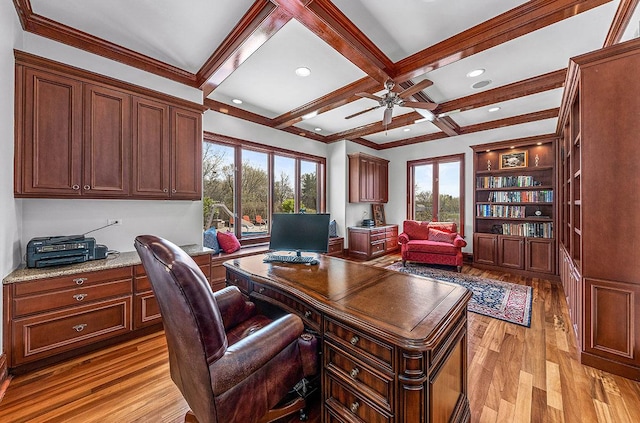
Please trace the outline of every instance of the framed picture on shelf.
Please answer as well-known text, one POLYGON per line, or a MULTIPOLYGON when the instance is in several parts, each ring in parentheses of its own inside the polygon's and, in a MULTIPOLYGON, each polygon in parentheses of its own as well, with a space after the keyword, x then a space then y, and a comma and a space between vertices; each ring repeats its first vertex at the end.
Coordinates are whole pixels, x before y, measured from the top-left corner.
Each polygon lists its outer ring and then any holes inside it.
POLYGON ((375 224, 375 226, 384 226, 386 223, 384 208, 384 204, 373 204, 371 205, 372 209, 372 214, 375 224))
POLYGON ((508 169, 513 168, 528 167, 528 151, 522 151, 512 152, 500 154, 500 169, 508 169))

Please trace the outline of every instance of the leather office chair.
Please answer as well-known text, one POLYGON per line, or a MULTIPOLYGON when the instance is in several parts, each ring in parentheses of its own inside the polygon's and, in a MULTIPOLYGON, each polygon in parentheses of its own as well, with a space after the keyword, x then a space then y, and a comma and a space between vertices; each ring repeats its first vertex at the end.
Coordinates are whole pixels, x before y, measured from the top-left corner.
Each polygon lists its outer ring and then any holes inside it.
POLYGON ((281 407, 280 403, 300 380, 317 373, 318 359, 318 343, 316 337, 304 332, 302 320, 298 316, 287 314, 273 321, 266 316, 257 313, 255 304, 246 300, 236 287, 229 287, 213 293, 204 275, 191 257, 173 243, 153 235, 142 235, 135 238, 135 244, 160 308, 167 341, 171 377, 181 392, 191 409, 184 418, 186 422, 236 423, 268 422, 299 410, 304 418, 304 399, 300 396, 281 407))

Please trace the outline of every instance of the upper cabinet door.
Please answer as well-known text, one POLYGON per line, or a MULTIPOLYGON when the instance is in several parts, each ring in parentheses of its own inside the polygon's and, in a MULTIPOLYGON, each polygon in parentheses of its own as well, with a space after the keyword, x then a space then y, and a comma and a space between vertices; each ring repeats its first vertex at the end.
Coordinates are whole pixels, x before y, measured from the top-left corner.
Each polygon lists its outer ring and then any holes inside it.
POLYGON ((147 98, 133 97, 133 186, 133 195, 139 197, 170 198, 170 141, 169 108, 167 104, 154 101, 147 98))
POLYGON ((386 203, 388 200, 388 161, 380 158, 359 153, 349 155, 349 202, 382 202, 386 203))
POLYGON ((131 95, 105 87, 87 84, 85 88, 85 102, 84 107, 85 113, 84 162, 84 176, 82 189, 84 195, 115 196, 121 197, 129 195, 131 182, 130 172, 131 166, 131 95))
POLYGON ((202 117, 201 113, 171 107, 171 116, 172 135, 171 140, 172 157, 171 176, 171 197, 175 199, 200 200, 202 196, 202 117))
POLYGON ((16 95, 21 95, 24 88, 24 103, 22 110, 17 110, 18 116, 24 116, 22 129, 24 134, 22 141, 18 140, 17 148, 22 148, 24 155, 17 155, 17 160, 23 160, 19 164, 23 171, 22 186, 15 186, 17 194, 55 196, 59 195, 70 196, 81 195, 82 181, 82 82, 35 69, 26 68, 24 75, 24 87, 18 84, 16 95))

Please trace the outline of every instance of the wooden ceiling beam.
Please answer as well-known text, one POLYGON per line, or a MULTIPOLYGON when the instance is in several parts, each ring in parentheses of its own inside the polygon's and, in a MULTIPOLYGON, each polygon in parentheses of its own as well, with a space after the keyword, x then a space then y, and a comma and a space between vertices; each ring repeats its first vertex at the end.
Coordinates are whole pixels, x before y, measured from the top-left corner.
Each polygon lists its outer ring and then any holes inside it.
POLYGON ((466 134, 488 130, 496 129, 516 125, 542 120, 554 118, 557 118, 559 113, 559 107, 545 110, 511 117, 507 118, 490 121, 459 128, 461 129, 461 134, 466 134))
POLYGON ((198 85, 202 90, 205 98, 209 95, 229 76, 239 67, 257 50, 264 44, 287 23, 292 19, 292 15, 284 10, 277 7, 269 0, 257 0, 221 44, 203 65, 197 74, 198 85))
POLYGON ((395 63, 393 77, 396 82, 400 82, 411 79, 446 65, 456 62, 465 58, 563 20, 611 1, 612 0, 532 0, 524 4, 432 46, 395 63))

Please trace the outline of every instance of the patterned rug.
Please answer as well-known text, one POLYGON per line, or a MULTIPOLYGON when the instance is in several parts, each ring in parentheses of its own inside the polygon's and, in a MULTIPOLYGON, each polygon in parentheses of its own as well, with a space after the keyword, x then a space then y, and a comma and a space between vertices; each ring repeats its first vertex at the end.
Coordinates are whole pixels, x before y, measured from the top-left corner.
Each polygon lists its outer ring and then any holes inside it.
POLYGON ((391 270, 398 271, 461 285, 472 291, 472 297, 468 305, 468 310, 477 313, 530 328, 532 303, 532 287, 522 285, 453 272, 423 265, 408 263, 404 268, 401 261, 386 267, 391 270))

